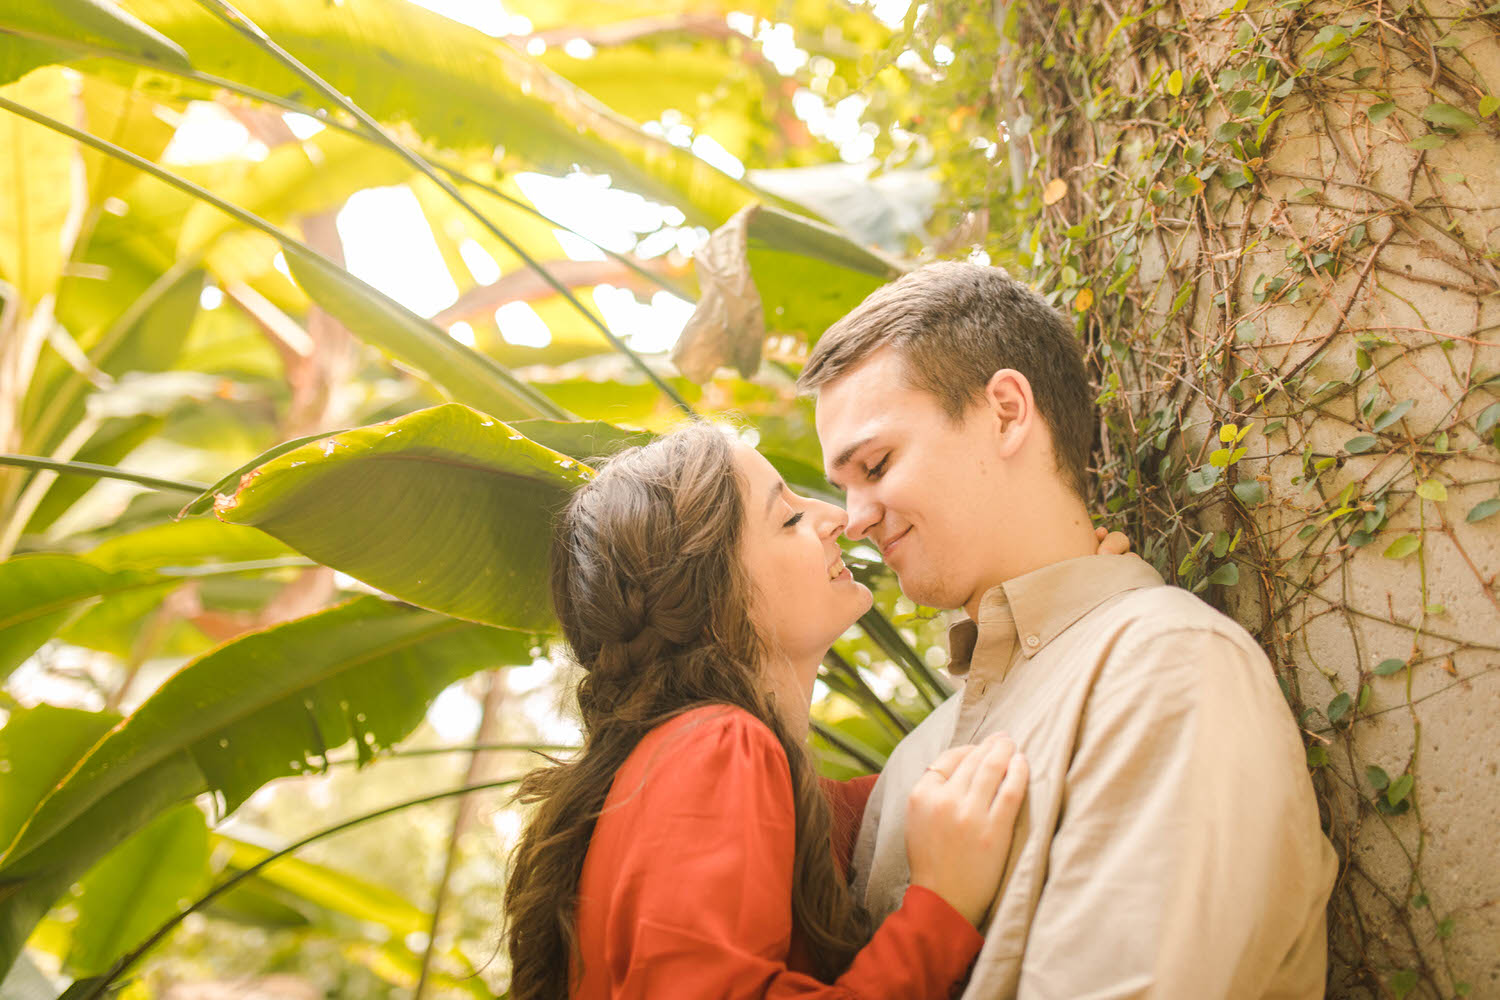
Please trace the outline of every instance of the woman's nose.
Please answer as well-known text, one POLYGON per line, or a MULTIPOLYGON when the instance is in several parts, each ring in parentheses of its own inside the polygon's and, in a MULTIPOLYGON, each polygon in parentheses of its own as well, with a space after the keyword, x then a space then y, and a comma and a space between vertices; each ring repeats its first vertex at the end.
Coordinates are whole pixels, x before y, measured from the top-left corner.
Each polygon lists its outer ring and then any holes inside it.
POLYGON ((843 509, 834 504, 823 501, 813 501, 818 504, 818 513, 820 525, 822 529, 821 534, 825 536, 835 537, 844 531, 848 523, 847 515, 843 509))

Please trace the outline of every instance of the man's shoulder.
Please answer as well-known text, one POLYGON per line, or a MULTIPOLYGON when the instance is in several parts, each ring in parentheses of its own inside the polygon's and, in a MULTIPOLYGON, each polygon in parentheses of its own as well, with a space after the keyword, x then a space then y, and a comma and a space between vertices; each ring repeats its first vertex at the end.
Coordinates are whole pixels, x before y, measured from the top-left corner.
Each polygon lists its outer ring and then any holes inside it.
POLYGON ((1074 627, 1111 626, 1116 652, 1127 653, 1144 645, 1167 641, 1174 637, 1199 638, 1208 643, 1223 641, 1247 650, 1258 650, 1259 646, 1251 635, 1241 624, 1185 589, 1167 584, 1129 590, 1114 600, 1097 608, 1074 627))

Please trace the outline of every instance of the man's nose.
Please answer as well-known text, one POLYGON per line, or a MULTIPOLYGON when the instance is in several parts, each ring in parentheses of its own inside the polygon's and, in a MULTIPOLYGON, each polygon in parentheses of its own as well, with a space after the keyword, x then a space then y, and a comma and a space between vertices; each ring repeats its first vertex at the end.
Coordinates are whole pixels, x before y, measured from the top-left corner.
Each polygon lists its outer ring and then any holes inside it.
POLYGON ((873 528, 881 519, 881 509, 864 490, 850 489, 846 495, 846 508, 847 524, 844 530, 845 536, 851 540, 859 540, 867 537, 873 528))

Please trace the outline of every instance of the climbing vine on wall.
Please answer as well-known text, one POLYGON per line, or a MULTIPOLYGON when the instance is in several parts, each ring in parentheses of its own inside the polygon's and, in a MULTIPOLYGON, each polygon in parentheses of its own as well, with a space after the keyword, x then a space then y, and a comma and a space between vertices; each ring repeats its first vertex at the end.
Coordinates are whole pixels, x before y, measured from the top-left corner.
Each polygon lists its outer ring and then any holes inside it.
POLYGON ((1487 846, 1463 841, 1462 783, 1487 773, 1453 764, 1458 696, 1472 700, 1500 668, 1500 545, 1500 214, 1500 4, 1234 3, 930 5, 868 70, 866 88, 901 74, 916 102, 872 104, 896 130, 887 152, 942 163, 948 195, 937 252, 978 255, 1019 271, 1076 319, 1099 387, 1098 502, 1167 578, 1224 606, 1262 640, 1307 740, 1307 757, 1343 867, 1330 912, 1333 995, 1464 996, 1495 976, 1494 884, 1463 885, 1462 871, 1486 866, 1487 846), (1425 706, 1443 712, 1441 749, 1425 706))

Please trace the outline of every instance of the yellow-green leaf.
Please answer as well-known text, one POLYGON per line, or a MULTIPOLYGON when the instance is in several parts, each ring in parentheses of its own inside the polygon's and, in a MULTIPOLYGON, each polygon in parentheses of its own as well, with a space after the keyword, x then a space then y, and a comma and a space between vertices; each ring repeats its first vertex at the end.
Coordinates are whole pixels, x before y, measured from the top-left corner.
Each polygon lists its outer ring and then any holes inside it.
POLYGON ((1394 559, 1403 559, 1418 551, 1421 547, 1421 537, 1416 534, 1406 534, 1396 539, 1383 553, 1385 558, 1394 559))
MULTIPOLYGON (((12 284, 27 307, 33 307, 55 289, 77 233, 82 214, 82 188, 74 169, 80 155, 73 141, 13 114, 0 113, 0 216, 0 275, 12 284)), ((22 79, 0 89, 4 97, 62 120, 73 121, 79 116, 75 88, 63 69, 53 66, 35 70, 22 79)))
POLYGON ((1424 499, 1436 502, 1441 502, 1447 500, 1447 493, 1445 485, 1437 479, 1429 479, 1419 484, 1416 490, 1417 494, 1424 499))

